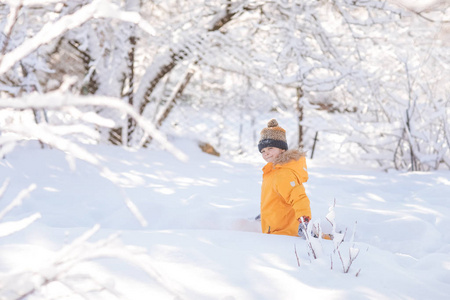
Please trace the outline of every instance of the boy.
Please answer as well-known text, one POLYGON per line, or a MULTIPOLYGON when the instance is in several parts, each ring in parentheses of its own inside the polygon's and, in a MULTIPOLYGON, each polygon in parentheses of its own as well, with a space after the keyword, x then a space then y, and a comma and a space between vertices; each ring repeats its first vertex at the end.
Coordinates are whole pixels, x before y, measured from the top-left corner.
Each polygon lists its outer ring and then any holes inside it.
POLYGON ((258 148, 263 158, 267 163, 263 169, 263 177, 261 193, 261 225, 263 233, 287 235, 304 237, 303 229, 307 224, 311 218, 310 202, 306 194, 302 183, 308 181, 308 176, 306 164, 305 153, 298 150, 288 150, 288 146, 286 140, 286 131, 282 128, 278 126, 278 122, 274 118, 268 122, 268 127, 262 130, 258 148))

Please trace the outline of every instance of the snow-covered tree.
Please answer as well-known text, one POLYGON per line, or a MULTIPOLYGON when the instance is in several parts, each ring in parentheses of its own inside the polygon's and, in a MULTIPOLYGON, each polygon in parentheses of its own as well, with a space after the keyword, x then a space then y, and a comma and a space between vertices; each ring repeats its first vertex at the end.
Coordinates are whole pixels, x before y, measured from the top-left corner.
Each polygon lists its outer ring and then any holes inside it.
MULTIPOLYGON (((257 131, 270 115, 278 114, 297 126, 297 144, 310 148, 316 132, 331 132, 343 136, 353 155, 376 163, 383 168, 426 170, 449 166, 448 97, 448 50, 446 27, 449 12, 446 5, 427 7, 409 6, 404 3, 373 0, 361 1, 339 0, 316 1, 280 0, 268 1, 246 0, 176 1, 102 0, 61 2, 50 0, 16 2, 11 0, 0 5, 2 35, 1 39, 0 78, 2 97, 16 97, 33 92, 44 94, 62 87, 65 76, 74 76, 77 80, 66 90, 73 94, 106 96, 120 99, 134 108, 138 115, 151 120, 155 127, 167 132, 194 133, 215 141, 215 145, 226 151, 247 152, 257 141, 257 131), (253 142, 245 146, 243 140, 253 142)), ((132 146, 148 145, 152 138, 126 113, 109 108, 87 105, 82 111, 95 111, 99 116, 114 120, 113 127, 93 126, 100 134, 97 141, 132 146)), ((66 118, 43 109, 34 109, 32 117, 38 123, 64 124, 66 118)))

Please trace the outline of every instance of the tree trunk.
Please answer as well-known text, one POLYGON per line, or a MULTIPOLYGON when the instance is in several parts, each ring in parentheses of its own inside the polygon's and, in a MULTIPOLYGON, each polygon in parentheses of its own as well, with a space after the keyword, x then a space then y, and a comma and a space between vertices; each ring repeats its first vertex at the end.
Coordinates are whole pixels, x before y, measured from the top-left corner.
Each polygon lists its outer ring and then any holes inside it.
MULTIPOLYGON (((157 128, 161 127, 163 123, 167 118, 172 110, 175 104, 176 99, 180 97, 185 89, 194 73, 193 69, 189 69, 180 81, 175 88, 173 92, 170 96, 166 104, 161 113, 157 115, 155 127, 157 128)), ((148 145, 151 141, 151 137, 147 137, 144 142, 144 146, 148 145)))
MULTIPOLYGON (((129 41, 131 46, 130 50, 128 54, 129 75, 129 83, 127 96, 128 100, 128 105, 129 103, 132 107, 134 103, 134 66, 135 54, 136 42, 136 38, 134 35, 129 38, 129 41)), ((129 116, 128 115, 127 126, 127 141, 126 141, 128 146, 131 146, 131 141, 134 130, 135 132, 136 124, 134 120, 134 119, 129 116)))
POLYGON ((303 135, 304 135, 303 131, 303 127, 301 124, 301 123, 303 120, 304 115, 303 112, 303 108, 300 104, 301 98, 302 98, 304 94, 302 89, 301 87, 297 87, 297 97, 296 108, 298 119, 298 146, 299 148, 303 148, 304 144, 303 143, 303 135))
MULTIPOLYGON (((188 47, 182 44, 178 49, 172 50, 171 54, 155 59, 155 63, 150 66, 147 70, 146 73, 141 81, 140 85, 136 94, 135 100, 139 103, 139 113, 142 115, 146 107, 150 101, 150 96, 159 82, 180 62, 184 60, 189 54, 188 47), (157 72, 153 71, 157 68, 157 72)), ((238 11, 236 10, 232 11, 229 3, 223 16, 222 16, 213 23, 207 31, 216 31, 220 29, 229 22, 238 11)), ((248 7, 243 9, 249 9, 248 7)))

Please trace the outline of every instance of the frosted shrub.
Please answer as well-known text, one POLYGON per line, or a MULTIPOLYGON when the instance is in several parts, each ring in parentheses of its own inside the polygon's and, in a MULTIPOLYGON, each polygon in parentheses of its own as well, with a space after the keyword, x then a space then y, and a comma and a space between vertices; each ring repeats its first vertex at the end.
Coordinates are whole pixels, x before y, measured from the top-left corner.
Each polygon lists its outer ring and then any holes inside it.
MULTIPOLYGON (((308 250, 308 256, 317 259, 324 255, 324 248, 322 244, 322 240, 331 240, 333 243, 333 247, 331 253, 329 254, 330 258, 331 269, 334 269, 334 262, 336 256, 341 263, 343 272, 348 274, 352 264, 359 255, 359 250, 355 245, 354 241, 356 229, 356 221, 349 243, 344 242, 347 232, 347 228, 343 233, 336 228, 335 213, 335 205, 336 201, 334 201, 332 206, 330 206, 329 211, 326 217, 327 221, 331 224, 332 229, 330 234, 323 233, 322 228, 320 224, 320 220, 310 222, 305 230, 308 250), (343 248, 348 249, 348 257, 343 256, 343 248)), ((300 266, 300 262, 295 248, 298 265, 300 266)), ((359 275, 360 270, 359 269, 355 276, 359 275)))

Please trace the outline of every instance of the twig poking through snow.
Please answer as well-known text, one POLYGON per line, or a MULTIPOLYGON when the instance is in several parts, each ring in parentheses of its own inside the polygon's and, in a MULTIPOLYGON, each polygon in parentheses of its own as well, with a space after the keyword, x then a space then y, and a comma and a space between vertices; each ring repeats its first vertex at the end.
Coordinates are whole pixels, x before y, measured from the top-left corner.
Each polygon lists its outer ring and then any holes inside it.
MULTIPOLYGON (((333 253, 338 255, 341 262, 344 273, 348 273, 353 262, 357 258, 359 253, 359 249, 355 247, 354 240, 356 231, 356 227, 357 221, 355 224, 350 241, 351 245, 349 249, 349 258, 346 263, 343 257, 340 248, 344 241, 347 231, 347 229, 342 233, 336 231, 336 212, 335 214, 336 199, 334 199, 333 204, 330 208, 326 218, 332 227, 332 233, 333 237, 334 249, 333 253)), ((333 257, 331 253, 330 256, 331 269, 333 269, 333 257)), ((360 270, 356 273, 359 274, 360 270)))
POLYGON ((310 222, 309 221, 308 226, 306 226, 302 216, 302 218, 301 219, 303 227, 302 231, 303 231, 307 241, 307 244, 309 249, 308 254, 311 254, 315 260, 316 258, 317 260, 317 256, 315 248, 314 249, 312 238, 310 233, 311 231, 312 222, 310 222))
POLYGON ((294 248, 296 259, 297 259, 298 267, 300 267, 300 263, 296 248, 295 244, 294 243, 294 248))
POLYGON ((10 180, 9 178, 6 178, 1 187, 0 188, 0 199, 1 199, 9 184, 10 180))
MULTIPOLYGON (((11 203, 1 211, 0 212, 0 220, 10 211, 15 207, 21 205, 22 202, 24 198, 28 196, 36 187, 36 185, 35 184, 31 184, 29 187, 21 191, 11 203)), ((3 190, 3 185, 2 188, 3 190)))

